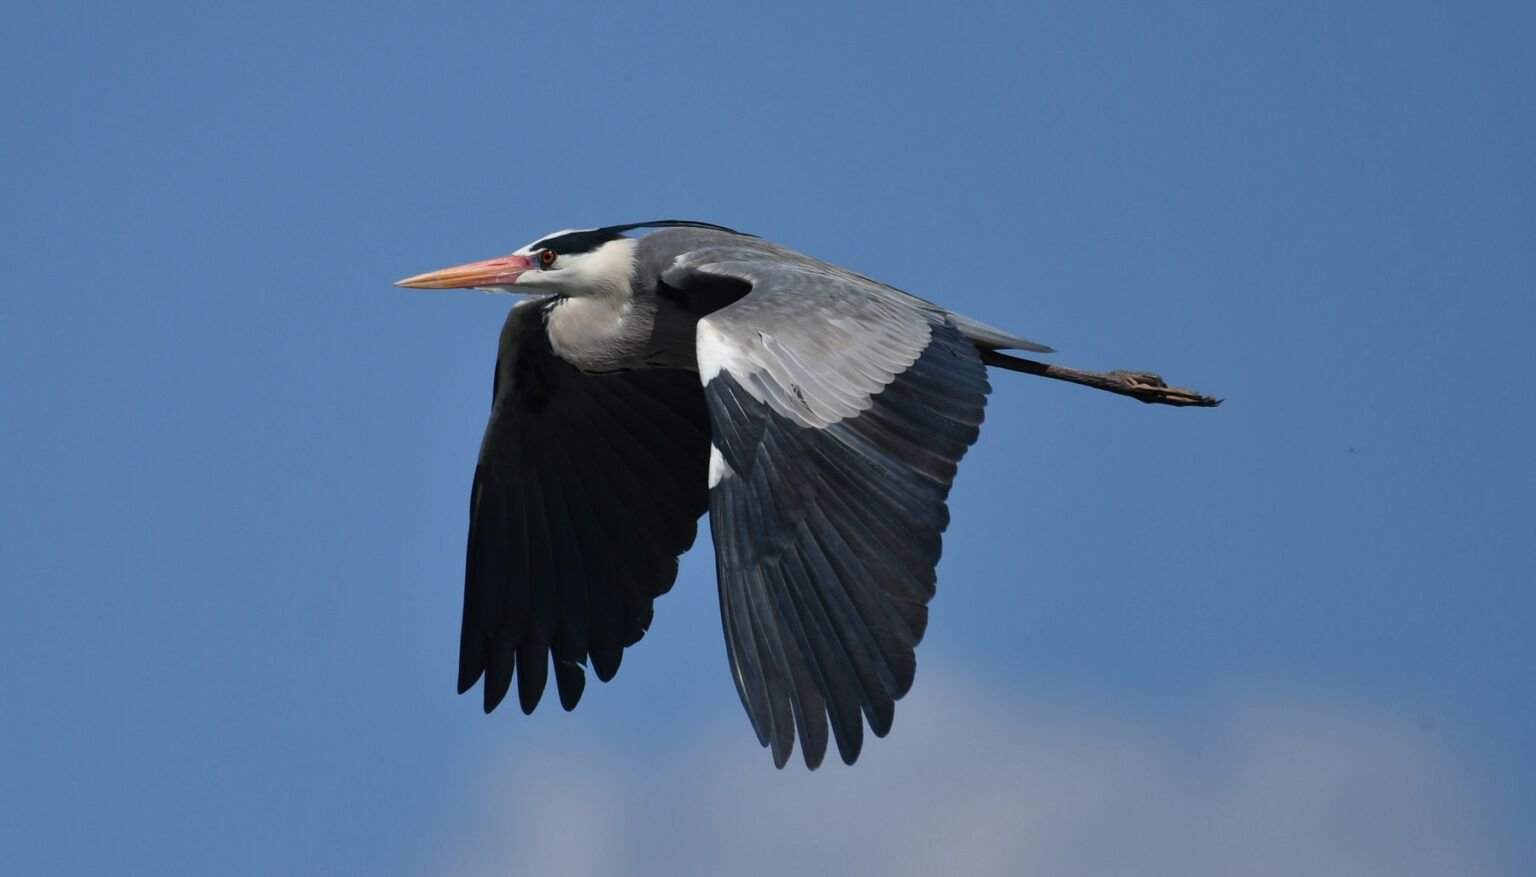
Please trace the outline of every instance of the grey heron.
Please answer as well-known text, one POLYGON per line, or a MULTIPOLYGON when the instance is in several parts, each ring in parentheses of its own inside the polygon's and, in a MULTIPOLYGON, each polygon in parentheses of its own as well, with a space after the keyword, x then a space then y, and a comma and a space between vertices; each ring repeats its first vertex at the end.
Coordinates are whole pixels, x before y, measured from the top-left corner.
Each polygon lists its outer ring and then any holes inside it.
MULTIPOLYGON (((845 763, 860 754, 865 724, 878 737, 891 730, 895 704, 914 683, 915 649, 925 632, 956 466, 979 434, 992 366, 1093 383, 1002 352, 1051 350, 867 277, 731 229, 698 221, 665 220, 556 232, 504 256, 407 278, 397 285, 528 294, 511 309, 501 332, 491 411, 472 482, 458 685, 461 694, 482 679, 486 713, 502 702, 515 676, 521 709, 529 714, 540 701, 552 665, 561 706, 573 710, 584 691, 586 665, 607 682, 653 620, 653 600, 667 591, 707 509, 715 546, 719 602, 732 679, 759 741, 782 768, 798 735, 807 767, 821 764, 830 732, 845 763)), ((1152 376, 1131 375, 1116 392, 1174 404, 1210 404, 1174 397, 1152 376)))

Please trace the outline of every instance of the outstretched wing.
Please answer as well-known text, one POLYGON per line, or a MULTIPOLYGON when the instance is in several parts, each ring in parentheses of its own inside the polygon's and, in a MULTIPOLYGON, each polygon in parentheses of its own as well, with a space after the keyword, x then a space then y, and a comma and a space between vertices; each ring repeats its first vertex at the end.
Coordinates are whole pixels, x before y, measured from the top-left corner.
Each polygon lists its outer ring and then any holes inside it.
POLYGON ((484 674, 484 706, 488 713, 505 697, 515 672, 522 711, 532 712, 544 691, 552 655, 561 704, 572 710, 583 692, 587 659, 605 682, 617 672, 624 648, 637 642, 651 623, 654 598, 669 590, 677 574, 677 557, 691 546, 707 503, 708 415, 696 374, 684 370, 658 369, 597 376, 580 372, 551 353, 543 322, 544 301, 526 301, 513 308, 502 331, 491 413, 473 480, 458 688, 463 694, 484 674))
POLYGON ((700 321, 697 332, 698 355, 713 432, 710 466, 710 513, 717 558, 722 618, 734 681, 759 738, 782 768, 798 732, 807 766, 819 766, 828 744, 828 722, 844 762, 853 763, 862 746, 864 720, 878 737, 888 733, 897 701, 913 684, 916 646, 924 634, 948 514, 946 500, 958 462, 977 437, 989 386, 976 347, 934 306, 860 276, 755 242, 684 255, 663 279, 675 288, 750 284, 747 295, 700 321))

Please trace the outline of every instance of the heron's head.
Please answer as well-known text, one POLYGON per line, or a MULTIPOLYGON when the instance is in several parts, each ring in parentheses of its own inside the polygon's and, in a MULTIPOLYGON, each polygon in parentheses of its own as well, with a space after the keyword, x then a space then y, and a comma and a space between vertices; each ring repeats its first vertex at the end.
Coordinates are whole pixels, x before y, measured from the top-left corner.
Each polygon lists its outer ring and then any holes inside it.
POLYGON ((397 282, 398 286, 429 289, 474 288, 489 292, 513 292, 574 297, 598 294, 605 291, 626 292, 633 281, 635 240, 624 236, 625 225, 594 229, 566 230, 547 235, 508 255, 462 265, 414 276, 397 282))
POLYGON ((738 235, 744 234, 723 226, 690 220, 667 219, 587 229, 565 230, 544 236, 509 255, 435 271, 397 281, 396 286, 434 289, 473 288, 491 292, 517 292, 574 297, 608 294, 629 295, 634 293, 636 240, 624 235, 637 229, 688 228, 738 235))

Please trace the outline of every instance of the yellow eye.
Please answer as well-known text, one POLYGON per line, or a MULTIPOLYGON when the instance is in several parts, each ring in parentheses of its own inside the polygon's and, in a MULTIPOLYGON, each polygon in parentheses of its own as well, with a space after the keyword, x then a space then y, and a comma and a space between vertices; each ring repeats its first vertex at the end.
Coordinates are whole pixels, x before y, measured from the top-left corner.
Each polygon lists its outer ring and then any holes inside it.
POLYGON ((540 252, 538 256, 539 265, 543 268, 551 268, 557 259, 557 255, 553 250, 545 249, 540 252))

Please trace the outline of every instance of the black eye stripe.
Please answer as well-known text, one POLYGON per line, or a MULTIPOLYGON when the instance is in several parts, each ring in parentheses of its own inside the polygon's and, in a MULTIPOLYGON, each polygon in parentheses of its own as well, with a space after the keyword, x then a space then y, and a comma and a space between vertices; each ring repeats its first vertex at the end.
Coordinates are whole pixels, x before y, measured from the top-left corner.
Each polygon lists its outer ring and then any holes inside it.
POLYGON ((689 220, 656 220, 645 222, 617 225, 596 229, 570 232, 542 239, 533 245, 534 249, 547 249, 559 255, 578 254, 592 251, 606 243, 622 238, 625 232, 643 228, 687 227, 709 229, 737 234, 743 234, 727 227, 689 220))
POLYGON ((622 237, 622 233, 612 232, 608 229, 596 229, 558 235, 543 239, 535 244, 535 248, 548 250, 560 255, 590 252, 603 244, 622 237))

